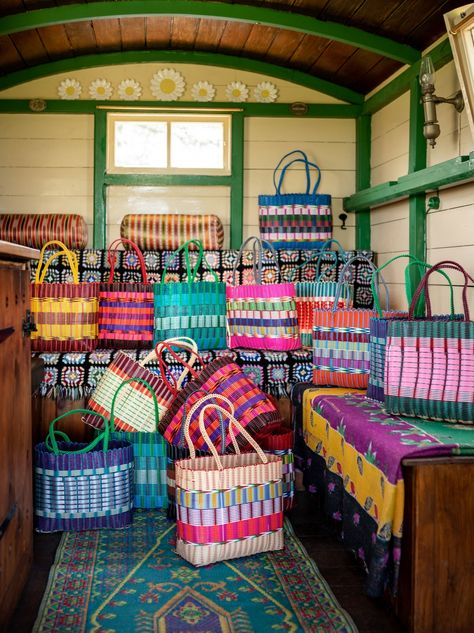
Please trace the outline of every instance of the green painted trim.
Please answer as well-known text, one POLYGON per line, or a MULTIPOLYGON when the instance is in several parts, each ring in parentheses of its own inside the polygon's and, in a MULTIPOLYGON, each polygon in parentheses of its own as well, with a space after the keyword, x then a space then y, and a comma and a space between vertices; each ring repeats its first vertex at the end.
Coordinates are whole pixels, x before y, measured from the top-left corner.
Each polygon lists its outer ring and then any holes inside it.
POLYGON ((93 248, 100 249, 106 248, 106 188, 104 179, 106 170, 106 112, 103 110, 99 110, 95 113, 94 124, 94 192, 93 198, 94 200, 93 223, 93 248))
POLYGON ((426 141, 423 134, 423 126, 424 120, 423 109, 421 101, 421 90, 417 76, 411 80, 410 89, 410 110, 409 151, 409 160, 408 169, 409 173, 425 169, 427 165, 427 158, 426 141))
POLYGON ((335 104, 308 104, 308 113, 302 117, 294 115, 291 111, 291 103, 274 103, 270 104, 252 103, 233 104, 228 102, 212 102, 208 103, 186 102, 164 102, 136 101, 132 102, 116 101, 105 101, 79 100, 75 101, 59 100, 46 100, 47 106, 43 113, 33 113, 29 106, 29 100, 11 99, 0 100, 0 113, 16 113, 49 114, 65 113, 74 114, 93 114, 100 105, 110 109, 119 108, 149 108, 164 107, 173 110, 177 108, 188 108, 194 110, 202 108, 209 108, 214 111, 225 110, 237 107, 247 117, 323 118, 354 118, 359 114, 361 107, 357 105, 335 104))
POLYGON ((232 118, 232 135, 231 166, 232 178, 230 196, 230 249, 239 249, 243 240, 243 224, 244 184, 244 164, 243 160, 244 148, 244 117, 240 114, 234 114, 232 118))
POLYGON ((396 181, 390 181, 382 184, 356 193, 352 196, 343 199, 343 208, 347 211, 357 212, 385 204, 398 199, 455 184, 464 181, 474 179, 474 151, 466 156, 460 156, 455 158, 401 177, 396 181))
POLYGON ((230 186, 231 182, 231 176, 211 176, 173 174, 105 174, 103 181, 106 186, 115 185, 122 186, 230 186))
POLYGON ((20 31, 69 22, 118 17, 131 17, 153 15, 184 15, 188 17, 218 19, 260 24, 292 30, 349 44, 404 63, 413 63, 420 58, 420 52, 409 46, 355 27, 349 27, 339 23, 319 20, 307 15, 246 4, 191 0, 161 0, 157 3, 146 0, 117 0, 79 4, 75 4, 28 11, 0 18, 0 35, 7 35, 20 31))
POLYGON ((361 93, 313 76, 308 73, 261 61, 229 55, 194 51, 181 51, 169 50, 163 51, 150 50, 146 51, 126 51, 115 53, 105 53, 94 55, 83 55, 38 65, 22 70, 6 74, 0 78, 0 91, 17 85, 47 76, 96 67, 140 63, 192 64, 223 67, 262 74, 300 85, 343 101, 355 104, 363 104, 364 98, 361 93))
MULTIPOLYGON (((410 196, 409 201, 409 254, 424 262, 426 255, 425 249, 426 241, 426 192, 421 193, 410 196)), ((410 267, 410 275, 413 289, 417 287, 421 279, 423 272, 416 266, 410 267)))
MULTIPOLYGON (((371 115, 364 115, 357 118, 356 123, 356 191, 362 190, 370 187, 371 175, 371 123, 372 119, 371 115)), ((367 208, 359 212, 356 216, 355 247, 359 250, 370 250, 371 246, 371 226, 370 209, 367 208)))
MULTIPOLYGON (((419 62, 414 64, 406 70, 397 76, 386 85, 365 101, 362 111, 363 114, 374 113, 384 107, 409 90, 411 81, 418 76, 420 63, 419 62)), ((449 39, 445 39, 439 45, 429 52, 431 58, 436 69, 440 68, 451 61, 453 57, 449 39)))

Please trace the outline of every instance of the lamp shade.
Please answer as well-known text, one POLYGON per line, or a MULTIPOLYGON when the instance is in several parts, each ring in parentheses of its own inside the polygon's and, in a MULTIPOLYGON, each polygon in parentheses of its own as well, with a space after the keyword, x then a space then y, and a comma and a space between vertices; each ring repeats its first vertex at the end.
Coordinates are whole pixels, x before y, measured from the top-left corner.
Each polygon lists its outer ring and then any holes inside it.
POLYGON ((435 72, 433 64, 431 58, 428 56, 423 58, 421 62, 419 75, 419 79, 421 86, 425 86, 430 84, 432 85, 434 84, 435 72))

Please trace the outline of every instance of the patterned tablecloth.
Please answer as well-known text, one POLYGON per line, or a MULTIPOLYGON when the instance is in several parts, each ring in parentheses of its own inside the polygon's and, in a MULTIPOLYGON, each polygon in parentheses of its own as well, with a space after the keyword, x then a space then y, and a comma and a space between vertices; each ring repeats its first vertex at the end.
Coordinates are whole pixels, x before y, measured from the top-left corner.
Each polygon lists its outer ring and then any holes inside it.
POLYGON ((401 555, 404 497, 404 486, 402 462, 405 458, 474 454, 474 427, 394 416, 385 413, 380 404, 369 400, 361 392, 335 395, 323 395, 318 387, 310 387, 302 390, 303 412, 302 427, 306 453, 302 456, 299 447, 299 464, 304 466, 304 481, 307 489, 320 495, 327 514, 340 523, 344 541, 365 563, 368 572, 366 588, 368 595, 381 597, 387 585, 396 596, 401 555))
MULTIPOLYGON (((311 379, 312 371, 312 353, 309 348, 289 352, 257 351, 242 349, 207 351, 200 353, 205 364, 217 357, 230 356, 257 385, 264 391, 278 397, 288 394, 289 388, 293 384, 311 379)), ((113 358, 117 354, 117 350, 97 350, 89 353, 36 353, 32 355, 42 359, 44 363, 44 373, 37 394, 43 397, 76 399, 89 396, 95 388, 99 380, 113 358)), ((183 367, 166 351, 163 357, 171 373, 178 377, 183 367)), ((142 360, 150 352, 145 350, 123 350, 135 360, 142 360)), ((151 361, 146 365, 150 370, 158 372, 158 364, 151 361)), ((201 363, 197 361, 194 366, 198 371, 201 367, 201 363)), ((189 353, 181 352, 184 359, 189 359, 189 353)))

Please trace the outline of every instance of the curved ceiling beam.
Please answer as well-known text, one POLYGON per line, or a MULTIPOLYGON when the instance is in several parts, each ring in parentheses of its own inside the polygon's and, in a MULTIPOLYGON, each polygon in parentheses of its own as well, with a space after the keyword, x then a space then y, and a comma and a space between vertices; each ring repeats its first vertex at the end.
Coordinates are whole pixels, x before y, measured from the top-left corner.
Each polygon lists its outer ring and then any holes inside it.
POLYGON ((404 64, 412 64, 420 59, 421 52, 411 47, 397 42, 391 39, 376 35, 354 27, 349 27, 335 22, 319 20, 310 16, 262 7, 197 0, 157 0, 153 2, 146 0, 109 0, 101 2, 93 2, 86 4, 71 4, 49 8, 29 11, 0 18, 0 35, 6 35, 17 32, 46 26, 71 22, 97 19, 163 15, 170 16, 182 15, 190 17, 246 22, 259 24, 292 30, 337 41, 370 51, 382 56, 394 59, 404 64))
POLYGON ((267 75, 304 86, 340 100, 354 104, 361 104, 364 100, 364 96, 360 93, 302 72, 273 64, 256 60, 228 55, 201 52, 183 51, 126 51, 115 53, 105 53, 94 55, 85 55, 39 65, 5 75, 0 77, 0 90, 4 90, 13 86, 54 74, 100 66, 117 65, 136 63, 184 63, 225 67, 267 75))

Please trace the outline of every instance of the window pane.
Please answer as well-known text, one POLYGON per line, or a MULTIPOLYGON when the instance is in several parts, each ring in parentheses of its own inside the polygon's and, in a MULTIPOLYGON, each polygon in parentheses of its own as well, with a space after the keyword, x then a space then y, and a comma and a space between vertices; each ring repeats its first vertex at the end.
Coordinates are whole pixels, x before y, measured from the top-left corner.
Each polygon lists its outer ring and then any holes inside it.
POLYGON ((167 163, 167 122, 149 122, 115 121, 115 167, 167 168, 167 163))
POLYGON ((171 122, 171 168, 183 168, 224 169, 224 126, 222 122, 171 122))

